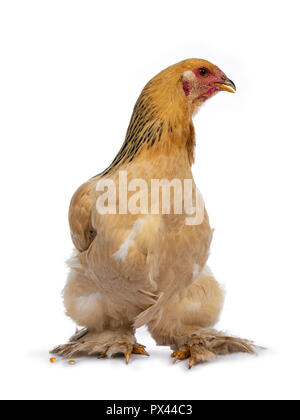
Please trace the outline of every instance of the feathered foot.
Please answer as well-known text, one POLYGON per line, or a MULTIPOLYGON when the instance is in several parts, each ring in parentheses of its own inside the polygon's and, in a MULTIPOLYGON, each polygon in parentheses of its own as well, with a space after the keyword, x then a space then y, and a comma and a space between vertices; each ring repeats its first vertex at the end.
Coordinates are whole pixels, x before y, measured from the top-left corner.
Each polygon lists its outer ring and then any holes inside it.
POLYGON ((100 333, 94 333, 90 332, 86 329, 77 332, 70 340, 68 344, 61 345, 53 349, 50 353, 56 354, 64 358, 72 358, 84 356, 89 356, 93 355, 98 356, 99 359, 107 357, 111 357, 117 354, 123 354, 126 362, 128 364, 132 354, 146 355, 149 356, 144 346, 136 342, 134 335, 131 331, 104 331, 100 333))
POLYGON ((217 331, 202 329, 186 337, 176 337, 175 342, 177 343, 171 347, 174 351, 171 355, 174 359, 174 364, 179 360, 189 359, 189 368, 193 367, 196 363, 203 362, 207 362, 215 359, 217 355, 223 355, 240 352, 254 354, 256 346, 250 341, 226 335, 217 331))

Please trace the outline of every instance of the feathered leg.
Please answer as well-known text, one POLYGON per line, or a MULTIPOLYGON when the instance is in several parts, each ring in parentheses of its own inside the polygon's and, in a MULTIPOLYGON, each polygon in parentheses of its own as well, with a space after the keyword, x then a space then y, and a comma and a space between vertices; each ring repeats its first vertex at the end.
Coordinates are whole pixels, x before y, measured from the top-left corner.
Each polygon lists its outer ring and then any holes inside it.
POLYGON ((189 366, 191 367, 198 362, 204 362, 213 360, 218 355, 223 355, 236 352, 254 353, 255 346, 249 341, 234 337, 228 335, 209 328, 217 322, 223 305, 223 292, 207 267, 200 275, 197 280, 184 291, 171 299, 154 319, 149 324, 149 329, 153 337, 159 345, 170 345, 173 351, 172 356, 175 362, 179 360, 189 359, 189 366))
POLYGON ((83 330, 79 331, 70 339, 68 343, 55 348, 50 352, 66 358, 71 358, 86 355, 94 355, 101 358, 118 354, 123 354, 127 364, 132 354, 148 355, 143 345, 137 343, 134 333, 133 327, 120 308, 114 307, 111 301, 107 301, 82 267, 80 263, 79 259, 75 258, 72 263, 71 270, 63 295, 67 315, 71 317, 78 325, 85 326, 83 330))

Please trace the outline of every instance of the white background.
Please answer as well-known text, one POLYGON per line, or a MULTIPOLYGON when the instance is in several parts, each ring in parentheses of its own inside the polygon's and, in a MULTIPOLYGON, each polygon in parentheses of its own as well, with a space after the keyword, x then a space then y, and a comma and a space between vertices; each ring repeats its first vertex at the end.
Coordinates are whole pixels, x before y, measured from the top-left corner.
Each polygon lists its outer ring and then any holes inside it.
POLYGON ((299 13, 297 1, 204 1, 200 0, 126 1, 2 1, 0 5, 0 62, 1 280, 0 397, 4 399, 288 399, 299 398, 299 304, 300 282, 299 246, 300 223, 299 176, 299 94, 300 80, 299 37, 299 13), (221 93, 206 104, 195 120, 197 135, 197 157, 194 174, 216 231, 209 262, 219 281, 227 287, 227 299, 219 327, 252 340, 270 349, 257 356, 235 355, 188 370, 186 362, 172 366, 169 348, 157 347, 144 330, 138 332, 139 340, 148 346, 151 358, 134 357, 127 367, 122 359, 104 360, 82 360, 72 367, 61 361, 52 366, 48 361, 48 349, 64 341, 74 332, 75 325, 65 317, 60 295, 68 272, 64 262, 72 251, 67 218, 69 201, 77 186, 109 165, 122 143, 135 100, 147 81, 168 65, 189 57, 205 58, 218 65, 237 85, 237 95, 221 93))

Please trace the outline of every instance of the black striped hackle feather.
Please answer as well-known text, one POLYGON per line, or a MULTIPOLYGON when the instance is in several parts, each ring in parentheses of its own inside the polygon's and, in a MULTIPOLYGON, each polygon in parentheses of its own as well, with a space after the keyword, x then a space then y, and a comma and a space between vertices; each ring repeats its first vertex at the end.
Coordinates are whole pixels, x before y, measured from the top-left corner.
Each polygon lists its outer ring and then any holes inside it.
POLYGON ((155 144, 160 142, 163 130, 163 121, 159 118, 156 106, 152 102, 146 85, 135 105, 123 145, 115 158, 108 168, 99 175, 103 176, 109 174, 120 167, 121 165, 132 162, 137 155, 139 154, 143 147, 152 148, 155 144))

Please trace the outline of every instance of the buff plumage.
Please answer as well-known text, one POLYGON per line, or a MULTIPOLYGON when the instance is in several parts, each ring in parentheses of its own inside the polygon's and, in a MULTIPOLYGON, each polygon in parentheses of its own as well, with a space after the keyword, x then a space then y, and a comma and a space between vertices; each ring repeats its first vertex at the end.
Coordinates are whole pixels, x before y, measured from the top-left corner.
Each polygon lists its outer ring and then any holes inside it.
MULTIPOLYGON (((71 338, 69 343, 55 348, 53 352, 65 357, 75 357, 80 354, 92 354, 102 357, 123 353, 128 363, 131 354, 147 354, 144 347, 135 340, 135 329, 145 324, 158 344, 171 346, 175 361, 189 358, 190 368, 197 362, 210 361, 220 354, 235 352, 254 352, 254 347, 249 341, 229 336, 211 329, 218 319, 223 305, 223 292, 206 265, 213 233, 205 210, 201 225, 189 226, 184 223, 186 214, 99 214, 96 203, 99 196, 96 185, 101 179, 110 178, 118 188, 120 171, 126 171, 128 180, 143 179, 148 187, 153 179, 168 179, 191 180, 194 191, 196 187, 191 169, 194 159, 195 133, 192 118, 195 112, 208 97, 220 90, 229 90, 228 86, 234 86, 218 68, 205 60, 193 59, 183 61, 164 70, 151 80, 145 87, 136 103, 124 142, 118 154, 108 168, 81 186, 72 198, 69 215, 71 234, 76 250, 70 264, 70 272, 64 292, 64 301, 67 313, 83 330, 71 338)), ((128 193, 129 201, 134 193, 128 193)), ((174 211, 174 202, 170 207, 174 211)))

